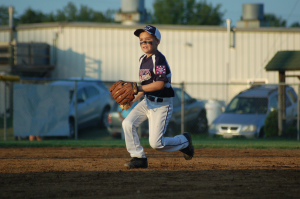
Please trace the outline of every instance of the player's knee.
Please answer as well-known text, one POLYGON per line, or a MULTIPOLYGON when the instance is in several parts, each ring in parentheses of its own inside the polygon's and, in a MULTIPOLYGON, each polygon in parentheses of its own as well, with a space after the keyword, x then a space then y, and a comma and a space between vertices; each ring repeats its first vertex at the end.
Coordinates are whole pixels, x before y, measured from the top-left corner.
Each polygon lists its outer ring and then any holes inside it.
POLYGON ((132 123, 132 122, 125 119, 124 119, 122 123, 123 130, 124 129, 128 129, 126 128, 132 129, 133 124, 132 123))
POLYGON ((162 143, 158 141, 153 142, 149 141, 151 142, 149 143, 152 148, 156 150, 159 150, 163 148, 163 147, 162 143))

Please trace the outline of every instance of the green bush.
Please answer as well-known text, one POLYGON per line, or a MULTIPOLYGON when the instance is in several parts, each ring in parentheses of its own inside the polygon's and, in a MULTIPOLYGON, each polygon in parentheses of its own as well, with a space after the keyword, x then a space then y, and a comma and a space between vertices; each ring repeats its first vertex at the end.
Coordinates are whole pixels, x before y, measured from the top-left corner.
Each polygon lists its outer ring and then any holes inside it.
POLYGON ((265 120, 264 130, 265 136, 266 137, 273 137, 278 136, 278 111, 276 110, 272 111, 271 111, 265 120))
POLYGON ((285 137, 288 138, 297 138, 297 127, 295 126, 291 126, 287 127, 285 134, 285 137))

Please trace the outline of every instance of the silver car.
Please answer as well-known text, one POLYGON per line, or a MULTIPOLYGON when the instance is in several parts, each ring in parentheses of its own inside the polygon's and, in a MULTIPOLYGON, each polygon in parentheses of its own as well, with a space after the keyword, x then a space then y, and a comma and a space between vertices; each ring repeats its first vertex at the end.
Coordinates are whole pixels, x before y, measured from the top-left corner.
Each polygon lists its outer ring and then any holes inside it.
MULTIPOLYGON (((241 92, 231 100, 231 101, 227 106, 224 113, 220 114, 211 124, 209 130, 209 134, 211 137, 218 136, 222 136, 225 138, 231 138, 237 136, 249 138, 253 138, 264 137, 264 133, 263 129, 266 118, 270 111, 274 109, 278 109, 278 85, 263 85, 261 86, 257 86, 241 92)), ((297 95, 292 87, 286 86, 286 115, 288 119, 285 121, 289 124, 293 123, 297 113, 297 95)))
MULTIPOLYGON (((77 119, 78 129, 86 127, 97 124, 100 127, 108 127, 108 115, 112 105, 112 100, 111 95, 104 83, 96 79, 87 78, 81 79, 83 78, 73 78, 69 80, 79 80, 77 83, 77 119), (88 80, 86 81, 79 81, 81 80, 88 80)), ((75 85, 74 81, 56 81, 49 84, 52 85, 62 85, 70 87, 70 94, 69 117, 70 137, 74 137, 75 133, 75 102, 74 91, 75 85)))

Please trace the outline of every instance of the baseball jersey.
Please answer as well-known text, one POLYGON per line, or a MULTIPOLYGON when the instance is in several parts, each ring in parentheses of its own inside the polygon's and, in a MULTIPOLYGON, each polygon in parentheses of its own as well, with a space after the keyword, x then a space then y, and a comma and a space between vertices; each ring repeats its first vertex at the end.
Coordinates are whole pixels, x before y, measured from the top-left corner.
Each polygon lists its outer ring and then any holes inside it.
POLYGON ((164 81, 165 83, 165 87, 161 90, 150 92, 146 92, 143 94, 150 95, 157 97, 174 97, 174 91, 171 86, 171 71, 169 66, 165 57, 162 53, 157 50, 154 54, 147 58, 146 54, 140 57, 140 62, 139 79, 141 83, 141 85, 146 85, 152 83, 156 81, 164 81))

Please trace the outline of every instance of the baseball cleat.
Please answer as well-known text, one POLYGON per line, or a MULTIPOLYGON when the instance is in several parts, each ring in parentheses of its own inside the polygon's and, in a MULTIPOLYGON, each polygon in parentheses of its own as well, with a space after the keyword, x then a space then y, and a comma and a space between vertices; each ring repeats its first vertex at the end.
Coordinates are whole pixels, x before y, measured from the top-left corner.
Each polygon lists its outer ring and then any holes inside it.
POLYGON ((124 164, 124 166, 130 169, 131 168, 147 168, 148 166, 147 158, 139 158, 135 157, 131 159, 129 163, 124 164))
POLYGON ((191 160, 194 155, 194 148, 192 144, 192 139, 190 135, 190 134, 185 132, 185 133, 182 134, 185 136, 189 143, 189 145, 185 148, 181 150, 180 150, 183 154, 184 152, 184 158, 187 160, 191 160))

